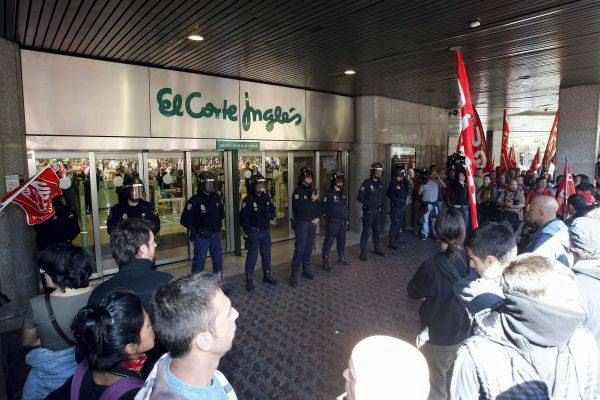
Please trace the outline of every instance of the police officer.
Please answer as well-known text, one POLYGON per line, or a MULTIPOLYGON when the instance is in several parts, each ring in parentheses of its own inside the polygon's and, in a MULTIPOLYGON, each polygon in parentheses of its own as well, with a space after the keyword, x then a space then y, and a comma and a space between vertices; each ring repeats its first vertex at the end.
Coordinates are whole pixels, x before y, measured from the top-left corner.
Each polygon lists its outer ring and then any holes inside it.
POLYGON ((384 202, 384 191, 381 179, 383 168, 382 163, 376 162, 371 165, 370 172, 370 177, 364 181, 362 183, 357 196, 357 200, 362 204, 362 223, 363 223, 360 241, 361 251, 359 258, 363 261, 367 261, 367 255, 366 250, 369 237, 373 234, 374 252, 378 255, 383 256, 386 254, 381 250, 379 241, 380 237, 384 202))
POLYGON ((245 265, 246 281, 246 290, 251 292, 254 288, 253 279, 254 271, 258 255, 259 249, 260 251, 263 273, 263 282, 274 285, 277 281, 271 275, 271 251, 270 220, 275 218, 276 214, 276 210, 271 198, 266 192, 266 183, 264 177, 257 172, 252 179, 248 195, 243 199, 239 217, 241 226, 242 226, 247 237, 247 247, 248 251, 245 265))
POLYGON ((317 224, 321 213, 319 199, 317 190, 313 186, 313 173, 311 169, 307 167, 302 167, 299 174, 297 186, 293 193, 292 203, 292 207, 296 240, 295 241, 295 248, 292 263, 292 268, 290 280, 290 285, 295 288, 298 284, 298 274, 301 264, 303 269, 302 276, 310 280, 315 278, 310 269, 310 259, 314 245, 317 224))
POLYGON ((331 175, 330 187, 323 197, 321 203, 322 213, 325 218, 326 224, 326 233, 322 248, 322 266, 325 271, 330 271, 329 254, 334 241, 337 240, 337 246, 338 262, 344 265, 350 265, 351 263, 345 256, 346 233, 348 220, 348 210, 347 197, 343 192, 345 180, 344 174, 340 171, 334 170, 331 175))
POLYGON ((404 224, 404 218, 406 203, 408 197, 411 191, 411 187, 406 177, 406 172, 403 167, 397 167, 393 169, 390 183, 387 191, 387 195, 391 202, 390 218, 391 222, 389 234, 389 247, 392 249, 397 249, 398 247, 397 243, 404 224))
POLYGON ((154 235, 158 234, 160 227, 160 221, 158 213, 150 202, 142 199, 143 187, 143 182, 139 177, 127 176, 123 183, 123 193, 128 196, 111 208, 107 221, 107 230, 109 234, 121 221, 130 218, 141 218, 146 220, 151 224, 154 235))
POLYGON ((65 202, 64 195, 51 200, 56 213, 47 220, 39 224, 33 225, 36 232, 36 242, 37 246, 40 251, 52 245, 63 243, 68 244, 79 235, 80 229, 77 216, 65 202))
POLYGON ((217 187, 216 176, 211 172, 205 171, 198 174, 198 193, 190 198, 187 202, 186 207, 181 216, 180 223, 190 231, 190 238, 194 244, 194 255, 191 272, 196 273, 204 271, 207 252, 210 251, 213 265, 213 273, 217 274, 221 280, 224 277, 222 272, 223 262, 221 242, 221 230, 222 222, 225 217, 224 207, 218 194, 216 193, 217 187))

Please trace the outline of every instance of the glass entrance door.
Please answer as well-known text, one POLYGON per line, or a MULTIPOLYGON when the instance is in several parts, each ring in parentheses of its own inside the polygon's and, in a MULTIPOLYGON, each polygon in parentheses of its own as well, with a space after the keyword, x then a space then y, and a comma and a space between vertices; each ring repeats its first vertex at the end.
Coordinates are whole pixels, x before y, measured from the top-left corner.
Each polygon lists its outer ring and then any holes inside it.
POLYGON ((275 220, 271 221, 271 236, 273 241, 282 240, 287 240, 289 237, 289 206, 288 183, 288 152, 280 153, 266 152, 265 159, 266 183, 267 191, 271 197, 276 209, 276 216, 275 220))
POLYGON ((239 199, 241 204, 242 199, 247 196, 252 176, 257 172, 260 172, 264 177, 263 158, 262 153, 239 153, 238 163, 238 167, 240 179, 239 199))
POLYGON ((187 200, 186 193, 185 158, 183 153, 148 153, 145 159, 148 192, 146 197, 158 212, 161 224, 161 229, 155 240, 157 244, 155 259, 157 265, 189 258, 189 251, 187 231, 180 223, 180 218, 187 200))
POLYGON ((341 170, 340 152, 320 152, 319 157, 319 190, 320 196, 323 196, 330 186, 331 174, 333 170, 341 170))

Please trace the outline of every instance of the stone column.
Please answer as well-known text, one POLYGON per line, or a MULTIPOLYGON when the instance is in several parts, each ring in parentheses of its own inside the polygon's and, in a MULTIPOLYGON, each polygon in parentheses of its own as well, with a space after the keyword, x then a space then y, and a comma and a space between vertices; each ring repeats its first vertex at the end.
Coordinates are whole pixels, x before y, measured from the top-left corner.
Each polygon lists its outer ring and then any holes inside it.
MULTIPOLYGON (((20 318, 24 312, 28 299, 37 293, 37 274, 34 268, 34 245, 32 229, 26 225, 24 211, 19 207, 11 203, 0 214, 0 290, 12 299, 11 303, 0 308, 0 332, 17 328, 20 324, 20 318)), ((27 161, 21 73, 19 48, 16 43, 0 39, 0 196, 6 194, 5 175, 22 175, 27 178, 27 161)))
POLYGON ((585 174, 592 178, 594 177, 598 151, 600 118, 600 85, 586 85, 559 89, 559 112, 557 154, 557 162, 555 176, 562 174, 564 170, 565 158, 569 159, 573 174, 585 174))

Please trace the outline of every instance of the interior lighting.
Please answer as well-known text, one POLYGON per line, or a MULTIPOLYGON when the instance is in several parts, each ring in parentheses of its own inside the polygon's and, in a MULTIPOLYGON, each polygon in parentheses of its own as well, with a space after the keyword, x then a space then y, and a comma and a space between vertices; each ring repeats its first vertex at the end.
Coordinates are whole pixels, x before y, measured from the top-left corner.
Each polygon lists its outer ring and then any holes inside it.
POLYGON ((344 73, 347 75, 352 75, 356 74, 356 71, 351 69, 347 69, 349 70, 345 70, 344 73))
POLYGON ((188 39, 194 41, 203 41, 204 39, 204 38, 200 33, 196 27, 188 36, 188 39))
POLYGON ((469 22, 469 27, 472 28, 476 28, 480 26, 481 24, 480 20, 477 19, 469 22))

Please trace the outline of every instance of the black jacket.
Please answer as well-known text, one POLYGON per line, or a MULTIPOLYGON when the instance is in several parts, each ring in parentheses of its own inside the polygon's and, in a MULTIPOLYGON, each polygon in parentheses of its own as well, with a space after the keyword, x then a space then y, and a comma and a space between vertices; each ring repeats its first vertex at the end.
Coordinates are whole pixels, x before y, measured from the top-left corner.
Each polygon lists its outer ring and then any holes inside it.
POLYGON ((143 307, 150 314, 150 302, 155 291, 161 286, 169 282, 173 277, 169 274, 165 272, 156 271, 153 266, 154 262, 147 259, 135 259, 129 263, 119 267, 119 272, 111 278, 94 288, 88 300, 88 304, 99 304, 106 295, 119 289, 132 291, 140 297, 143 307))
POLYGON ((160 230, 160 220, 158 214, 151 202, 142 200, 134 207, 130 206, 126 200, 115 205, 110 209, 110 213, 107 222, 107 232, 110 234, 113 229, 123 220, 130 218, 139 218, 144 219, 151 224, 153 233, 156 235, 160 230))
POLYGON ((270 226, 270 220, 275 218, 276 214, 276 209, 269 195, 265 193, 259 195, 254 192, 250 192, 243 200, 241 209, 239 215, 240 224, 246 233, 261 230, 267 230, 270 226))
POLYGON ((223 205, 218 194, 213 193, 208 194, 202 191, 200 193, 193 196, 189 199, 183 212, 180 221, 181 225, 193 231, 194 233, 203 231, 213 233, 221 231, 222 221, 225 217, 225 213, 223 205))
POLYGON ((391 202, 393 207, 405 207, 406 205, 407 197, 409 196, 411 188, 405 177, 404 181, 400 182, 395 180, 391 181, 388 187, 387 195, 391 202))
POLYGON ((381 211, 383 206, 384 200, 384 191, 381 179, 379 179, 376 181, 370 178, 362 182, 362 183, 357 196, 357 200, 363 205, 363 209, 376 210, 381 211))
POLYGON ((336 222, 345 222, 348 218, 348 207, 347 198, 343 191, 337 191, 333 188, 330 188, 323 197, 321 203, 321 207, 322 213, 328 220, 336 222))
POLYGON ((293 217, 296 222, 305 221, 303 222, 311 221, 320 216, 320 203, 318 199, 313 201, 311 197, 316 190, 311 186, 308 186, 304 184, 300 184, 295 189, 293 193, 292 204, 293 217))
POLYGON ((452 255, 441 253, 426 261, 421 265, 409 283, 407 289, 408 297, 417 300, 425 298, 419 310, 420 317, 423 328, 427 327, 429 331, 430 344, 441 346, 450 346, 459 344, 467 337, 471 326, 470 318, 466 309, 460 302, 454 293, 453 288, 454 283, 469 276, 476 278, 469 267, 466 253, 461 251, 452 255))
MULTIPOLYGON (((96 384, 93 378, 93 373, 91 369, 88 369, 83 378, 81 388, 79 395, 79 400, 95 400, 99 399, 108 387, 96 384)), ((49 395, 45 400, 67 400, 71 399, 71 387, 73 377, 70 377, 64 384, 49 395)), ((137 378, 143 380, 141 376, 135 372, 119 368, 114 371, 123 376, 127 376, 137 378)), ((135 389, 129 391, 119 398, 119 400, 134 400, 135 397, 139 389, 135 389)))

